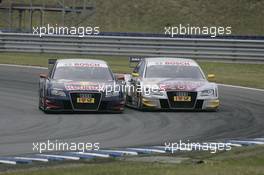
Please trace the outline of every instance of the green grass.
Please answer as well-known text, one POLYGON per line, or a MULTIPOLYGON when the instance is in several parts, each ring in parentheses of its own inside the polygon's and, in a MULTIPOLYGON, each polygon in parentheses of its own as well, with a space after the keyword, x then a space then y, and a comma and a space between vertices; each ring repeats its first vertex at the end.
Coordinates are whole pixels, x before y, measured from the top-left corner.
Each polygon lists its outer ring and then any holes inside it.
POLYGON ((230 63, 225 63, 205 62, 200 62, 200 64, 205 73, 213 73, 217 76, 216 77, 215 81, 219 83, 229 84, 234 85, 239 85, 248 87, 252 87, 264 89, 264 64, 250 64, 230 63))
MULTIPOLYGON (((264 22, 263 18, 264 14, 264 1, 260 0, 206 0, 122 0, 89 0, 91 3, 96 5, 96 10, 95 14, 91 15, 84 14, 78 15, 71 14, 65 15, 65 26, 100 26, 101 31, 114 32, 137 32, 160 33, 164 33, 164 26, 178 26, 179 24, 195 26, 224 26, 222 27, 231 26, 233 35, 264 35, 264 22)), ((62 25, 62 17, 61 13, 53 13, 45 12, 45 24, 62 25)), ((8 28, 8 13, 0 12, 0 27, 8 28)), ((39 13, 34 13, 33 24, 35 26, 40 26, 40 17, 39 13)), ((28 30, 29 22, 29 13, 27 12, 22 23, 28 30)), ((13 27, 18 27, 18 13, 16 12, 13 17, 13 27)), ((45 0, 46 4, 58 4, 58 0, 45 0)), ((73 1, 65 0, 66 6, 72 6, 73 1)), ((34 0, 33 3, 38 4, 42 4, 43 0, 34 0)), ((9 0, 3 0, 3 4, 8 4, 9 0)), ((21 0, 18 2, 27 2, 29 5, 29 0, 21 0)), ((76 0, 77 4, 81 5, 83 3, 79 0, 76 0)))
POLYGON ((53 58, 59 59, 72 58, 82 58, 99 59, 107 61, 107 62, 111 67, 114 72, 125 73, 130 73, 131 71, 128 64, 128 58, 124 57, 117 56, 115 57, 88 56, 76 55, 66 55, 66 56, 62 54, 36 54, 12 53, 1 53, 0 56, 0 64, 8 64, 27 65, 31 65, 36 66, 47 67, 48 65, 48 59, 53 58))
MULTIPOLYGON (((228 63, 204 62, 199 62, 199 63, 206 74, 213 73, 216 75, 215 82, 234 85, 239 85, 249 87, 261 88, 264 89, 264 64, 250 64, 228 63)), ((7 53, 0 53, 0 63, 5 64, 33 65, 47 67, 48 59, 51 58, 92 58, 106 60, 109 64, 114 72, 125 73, 131 73, 132 69, 128 65, 128 58, 119 56, 114 57, 98 56, 87 56, 67 55, 43 54, 7 53)))
POLYGON ((108 162, 83 162, 79 164, 78 163, 61 166, 56 166, 37 168, 26 168, 14 171, 13 173, 9 173, 9 175, 53 175, 57 174, 72 175, 131 175, 139 174, 150 175, 162 175, 160 174, 171 175, 177 174, 184 175, 200 175, 204 174, 217 175, 264 175, 264 146, 261 147, 256 147, 238 148, 228 152, 222 152, 215 154, 205 153, 203 152, 182 154, 181 156, 188 156, 192 155, 192 159, 187 161, 180 164, 149 163, 137 162, 122 161, 118 160, 112 160, 108 162), (204 163, 198 164, 194 162, 201 159, 204 163))

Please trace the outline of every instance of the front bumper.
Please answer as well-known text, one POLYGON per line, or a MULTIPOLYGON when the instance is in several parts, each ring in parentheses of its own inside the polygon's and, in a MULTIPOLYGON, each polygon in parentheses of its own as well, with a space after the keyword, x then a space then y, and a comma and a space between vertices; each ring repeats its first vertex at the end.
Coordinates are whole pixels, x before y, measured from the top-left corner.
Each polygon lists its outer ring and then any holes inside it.
POLYGON ((220 104, 220 102, 218 98, 208 99, 196 99, 194 106, 190 108, 175 108, 171 107, 169 100, 164 98, 156 98, 142 97, 142 107, 146 109, 152 109, 163 110, 161 109, 168 110, 216 110, 219 108, 220 104))
POLYGON ((124 109, 124 101, 122 98, 118 97, 116 97, 102 98, 99 105, 97 109, 93 110, 79 110, 74 108, 70 98, 60 98, 52 97, 48 97, 44 100, 46 108, 47 111, 58 112, 87 112, 91 111, 110 112, 122 112, 124 109))

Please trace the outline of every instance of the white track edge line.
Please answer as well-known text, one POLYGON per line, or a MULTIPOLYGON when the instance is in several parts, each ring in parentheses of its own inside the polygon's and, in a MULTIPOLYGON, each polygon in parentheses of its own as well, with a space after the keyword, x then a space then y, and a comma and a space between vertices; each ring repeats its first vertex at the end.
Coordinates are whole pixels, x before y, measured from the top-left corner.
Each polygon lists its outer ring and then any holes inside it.
POLYGON ((49 69, 46 67, 37 66, 23 65, 9 64, 0 64, 0 66, 12 67, 25 68, 41 69, 49 69))
POLYGON ((219 84, 217 85, 228 87, 234 88, 238 88, 242 89, 249 90, 257 91, 264 92, 264 89, 253 88, 249 87, 240 86, 234 85, 223 84, 219 84))

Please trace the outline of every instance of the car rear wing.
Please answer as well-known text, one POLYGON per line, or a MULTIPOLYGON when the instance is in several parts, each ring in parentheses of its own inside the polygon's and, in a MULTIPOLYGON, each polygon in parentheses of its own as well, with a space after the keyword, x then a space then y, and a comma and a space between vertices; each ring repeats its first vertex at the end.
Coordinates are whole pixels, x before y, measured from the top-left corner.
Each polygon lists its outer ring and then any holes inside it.
POLYGON ((129 57, 129 67, 132 68, 136 67, 136 66, 140 61, 144 59, 143 57, 129 57))

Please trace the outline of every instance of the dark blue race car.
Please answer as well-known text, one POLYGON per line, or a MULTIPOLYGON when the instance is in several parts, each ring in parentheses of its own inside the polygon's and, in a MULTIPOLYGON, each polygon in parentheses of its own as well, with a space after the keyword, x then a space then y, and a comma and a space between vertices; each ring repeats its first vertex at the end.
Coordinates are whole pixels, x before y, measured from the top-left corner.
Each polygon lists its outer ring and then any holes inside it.
POLYGON ((45 112, 61 112, 65 111, 80 112, 94 111, 113 112, 121 113, 124 109, 124 100, 121 85, 122 76, 114 76, 106 62, 100 60, 86 59, 64 59, 62 60, 57 60, 49 61, 52 65, 48 75, 41 74, 39 84, 39 108, 45 112))

